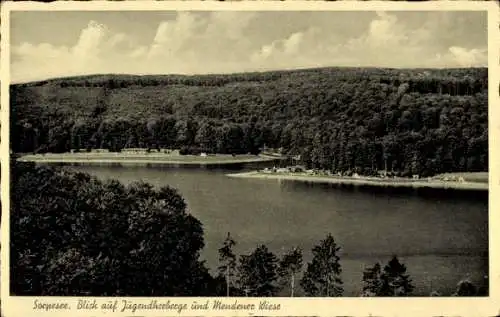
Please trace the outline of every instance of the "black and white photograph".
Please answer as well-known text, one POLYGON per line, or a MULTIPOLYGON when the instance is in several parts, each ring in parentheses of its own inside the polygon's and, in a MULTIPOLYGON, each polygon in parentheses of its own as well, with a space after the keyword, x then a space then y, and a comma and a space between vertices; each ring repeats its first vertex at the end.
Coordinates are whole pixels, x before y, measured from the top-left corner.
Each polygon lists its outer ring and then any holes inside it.
POLYGON ((268 298, 276 297, 490 297, 490 270, 489 175, 488 10, 258 10, 250 10, 26 10, 9 12, 9 158, 1 158, 9 167, 9 296, 172 297, 268 298))

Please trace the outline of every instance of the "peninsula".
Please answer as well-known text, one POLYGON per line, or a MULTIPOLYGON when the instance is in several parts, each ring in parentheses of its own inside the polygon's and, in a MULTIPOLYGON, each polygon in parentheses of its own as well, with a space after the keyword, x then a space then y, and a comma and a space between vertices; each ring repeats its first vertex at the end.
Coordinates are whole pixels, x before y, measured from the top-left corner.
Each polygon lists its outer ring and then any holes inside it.
POLYGON ((304 172, 280 172, 253 171, 249 172, 226 174, 230 177, 267 179, 271 179, 320 183, 324 183, 363 186, 392 187, 423 188, 465 190, 488 191, 488 173, 461 173, 462 177, 457 174, 442 175, 421 179, 412 179, 399 177, 397 178, 385 178, 365 176, 347 176, 325 175, 320 175, 304 172))

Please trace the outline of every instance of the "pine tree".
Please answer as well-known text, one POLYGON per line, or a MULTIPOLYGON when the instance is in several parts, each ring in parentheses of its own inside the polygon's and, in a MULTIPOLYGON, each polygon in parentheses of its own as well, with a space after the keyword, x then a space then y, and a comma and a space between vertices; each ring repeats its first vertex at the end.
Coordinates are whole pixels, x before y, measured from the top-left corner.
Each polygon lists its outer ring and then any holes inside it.
POLYGON ((232 238, 229 231, 225 240, 224 239, 223 247, 219 249, 219 261, 221 264, 218 269, 221 275, 224 276, 226 285, 226 296, 230 297, 230 290, 233 285, 232 281, 234 276, 236 272, 236 257, 233 251, 233 247, 237 244, 232 238))
POLYGON ((363 285, 362 296, 377 296, 381 291, 382 283, 381 276, 382 272, 381 271, 381 267, 379 263, 377 263, 372 267, 367 268, 363 273, 363 285))
POLYGON ((332 235, 328 233, 328 236, 312 249, 313 257, 312 261, 307 264, 307 268, 301 281, 301 285, 307 295, 312 296, 326 297, 341 296, 343 292, 342 281, 340 277, 342 270, 339 261, 339 257, 337 254, 340 249, 337 245, 332 235))
POLYGON ((407 274, 405 265, 400 263, 395 255, 387 264, 382 271, 379 263, 377 263, 372 267, 367 268, 363 273, 363 296, 408 296, 413 291, 414 287, 411 280, 407 274))
POLYGON ((302 257, 302 250, 298 248, 295 248, 285 253, 279 264, 278 272, 281 278, 288 283, 290 283, 290 296, 293 297, 295 292, 295 282, 296 276, 302 269, 303 264, 302 257))
POLYGON ((409 276, 406 272, 407 270, 405 265, 399 262, 399 261, 395 255, 388 263, 385 267, 381 275, 381 285, 380 292, 377 296, 407 296, 413 291, 414 287, 411 280, 409 276))
POLYGON ((278 288, 276 284, 278 278, 277 271, 277 265, 278 259, 266 246, 262 245, 256 248, 250 255, 243 255, 240 257, 240 261, 238 269, 239 277, 239 287, 245 292, 246 296, 262 297, 263 296, 272 296, 276 295, 278 288))

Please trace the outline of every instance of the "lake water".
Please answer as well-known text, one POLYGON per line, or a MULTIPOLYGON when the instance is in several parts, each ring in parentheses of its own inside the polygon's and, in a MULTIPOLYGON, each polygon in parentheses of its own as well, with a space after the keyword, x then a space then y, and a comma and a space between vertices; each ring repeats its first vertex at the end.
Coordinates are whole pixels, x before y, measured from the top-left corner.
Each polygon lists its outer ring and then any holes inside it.
POLYGON ((143 180, 157 186, 168 185, 177 188, 187 202, 190 212, 203 223, 206 243, 202 256, 212 270, 219 264, 217 251, 229 231, 237 242, 236 253, 247 254, 260 244, 265 244, 278 255, 295 245, 304 249, 304 259, 306 263, 311 259, 310 249, 328 234, 332 233, 342 250, 341 256, 342 276, 346 296, 360 296, 363 269, 379 261, 386 263, 394 253, 407 267, 416 287, 414 295, 428 296, 433 289, 444 295, 452 294, 459 279, 468 278, 478 285, 485 282, 485 277, 488 273, 488 210, 487 193, 466 194, 462 193, 428 192, 409 190, 368 189, 286 181, 257 179, 231 178, 224 174, 234 171, 223 168, 150 166, 100 166, 81 165, 68 167, 92 174, 102 179, 114 178, 124 183, 143 180))

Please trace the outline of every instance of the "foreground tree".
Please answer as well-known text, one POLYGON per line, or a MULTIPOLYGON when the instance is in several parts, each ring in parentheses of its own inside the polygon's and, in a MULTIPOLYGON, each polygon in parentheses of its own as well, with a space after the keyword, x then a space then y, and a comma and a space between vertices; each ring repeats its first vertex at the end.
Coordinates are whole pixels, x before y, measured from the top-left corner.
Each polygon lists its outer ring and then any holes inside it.
POLYGON ((241 255, 238 271, 239 273, 239 286, 246 296, 253 296, 257 297, 262 296, 275 296, 279 288, 276 284, 278 278, 277 271, 277 265, 278 259, 266 246, 262 245, 256 248, 250 255, 241 255))
POLYGON ((414 288, 412 281, 407 273, 407 269, 405 265, 399 262, 398 258, 395 255, 388 263, 384 268, 383 272, 381 276, 382 284, 379 296, 407 296, 411 294, 414 288))
POLYGON ((296 276, 302 269, 303 265, 302 254, 302 250, 298 248, 294 248, 285 254, 284 254, 279 264, 278 272, 280 277, 285 281, 290 284, 290 296, 294 298, 295 288, 296 288, 295 284, 296 276))
POLYGON ((236 256, 233 251, 233 247, 237 244, 232 238, 229 231, 226 238, 224 241, 223 246, 219 250, 219 259, 220 265, 218 269, 220 274, 220 275, 224 276, 226 288, 226 296, 229 297, 231 288, 233 288, 233 279, 235 275, 236 271, 236 256))
POLYGON ((15 295, 48 296, 197 296, 212 294, 213 281, 199 256, 204 245, 202 224, 187 212, 184 200, 174 189, 167 187, 156 190, 147 183, 135 183, 126 187, 116 181, 102 182, 86 174, 45 167, 36 167, 32 164, 12 162, 12 172, 11 188, 11 290, 15 295))
POLYGON ((377 263, 371 268, 366 269, 363 275, 363 296, 406 296, 410 295, 414 288, 411 280, 409 276, 406 272, 407 270, 405 265, 399 262, 398 258, 395 255, 387 264, 382 271, 379 263, 377 263))
POLYGON ((377 263, 372 267, 367 268, 363 273, 363 283, 362 296, 378 296, 381 292, 382 286, 381 271, 381 267, 379 263, 377 263))
POLYGON ((343 283, 340 277, 342 271, 339 259, 338 253, 340 250, 331 234, 328 234, 328 236, 312 249, 313 257, 312 261, 307 264, 306 270, 300 284, 308 296, 330 297, 337 296, 341 296, 343 292, 343 283))
POLYGON ((457 288, 454 294, 454 296, 465 296, 463 297, 472 296, 477 296, 477 289, 475 285, 469 280, 467 279, 463 279, 465 280, 461 280, 457 285, 457 288))

